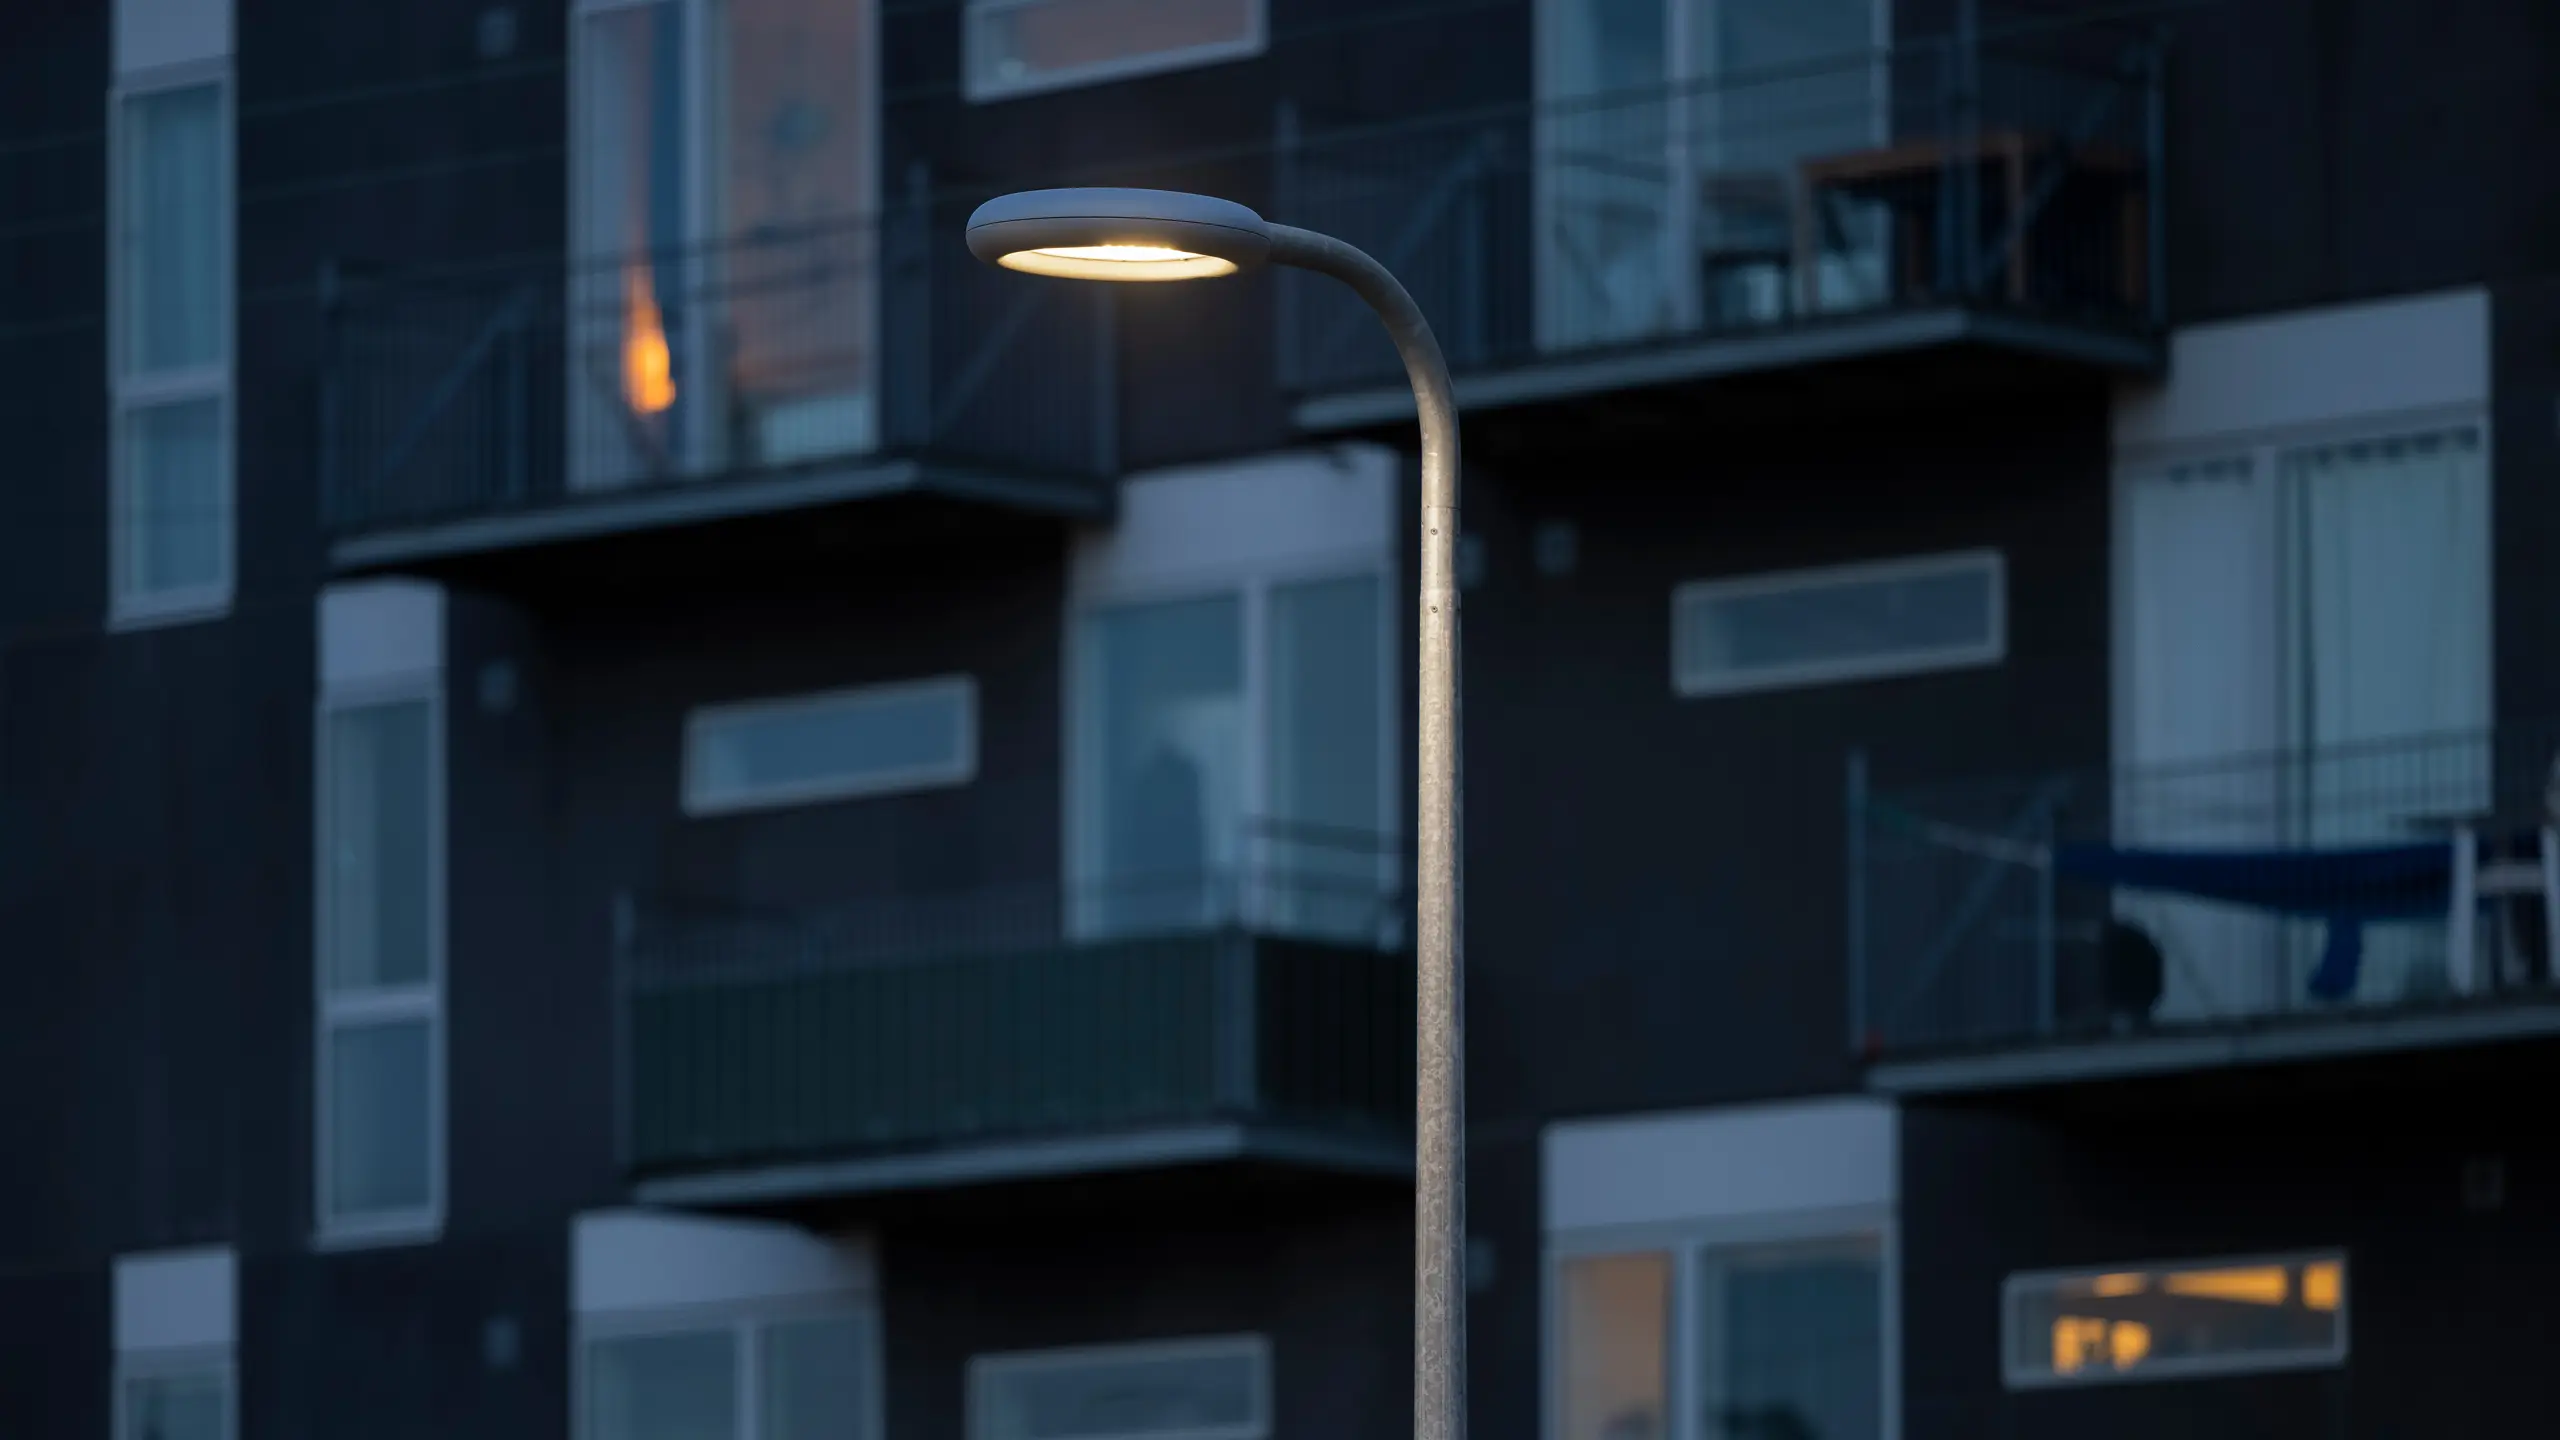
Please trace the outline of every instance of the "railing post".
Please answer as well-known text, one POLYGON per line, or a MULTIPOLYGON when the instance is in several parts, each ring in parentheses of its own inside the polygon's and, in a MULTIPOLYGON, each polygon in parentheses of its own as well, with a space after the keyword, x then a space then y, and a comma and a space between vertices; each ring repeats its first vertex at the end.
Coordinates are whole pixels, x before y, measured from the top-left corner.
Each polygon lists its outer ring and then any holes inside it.
POLYGON ((2058 957, 2056 933, 2056 869, 2053 858, 2058 835, 2055 806, 2049 803, 2041 812, 2040 838, 2045 862, 2035 868, 2035 975, 2038 1036, 2051 1036, 2057 1028, 2058 957))
POLYGON ((1957 130, 1950 157, 1954 165, 1953 189, 1956 196, 1955 221, 1961 239, 1955 252, 1954 280, 1958 295, 1968 300, 1974 297, 1977 281, 1974 253, 1980 242, 1981 202, 1979 193, 1982 127, 1979 81, 1979 0, 1959 0, 1950 63, 1953 72, 1957 130))
MULTIPOLYGON (((1301 388, 1304 382, 1301 302, 1302 275, 1292 266, 1271 266, 1274 301, 1275 374, 1284 390, 1301 388)), ((1285 223, 1296 224, 1302 220, 1300 193, 1301 137, 1299 112, 1294 100, 1283 99, 1276 105, 1274 124, 1273 214, 1285 223)))
POLYGON ((1215 944, 1215 965, 1216 1110, 1231 1117, 1249 1116, 1259 1107, 1256 948, 1255 936, 1240 922, 1220 926, 1215 944))
POLYGON ((1863 747, 1850 749, 1846 763, 1846 853, 1847 893, 1844 911, 1848 968, 1847 978, 1849 1049, 1853 1056, 1864 1057, 1869 1051, 1867 948, 1867 865, 1869 770, 1867 753, 1863 747))

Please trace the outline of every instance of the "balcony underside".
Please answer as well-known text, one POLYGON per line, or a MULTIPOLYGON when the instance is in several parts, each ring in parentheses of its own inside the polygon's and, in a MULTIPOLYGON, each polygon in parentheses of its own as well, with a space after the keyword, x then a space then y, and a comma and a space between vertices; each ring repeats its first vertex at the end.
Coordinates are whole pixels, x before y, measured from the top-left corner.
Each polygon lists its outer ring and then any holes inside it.
POLYGON ((1868 1070, 1868 1087, 1880 1093, 1911 1097, 1997 1094, 2225 1070, 2294 1067, 2560 1038, 2560 996, 2538 1000, 2505 999, 2423 1010, 2273 1017, 2256 1022, 2076 1041, 2060 1041, 1878 1062, 1868 1070))
POLYGON ((876 1196, 1086 1177, 1233 1166, 1270 1166, 1347 1176, 1409 1177, 1413 1167, 1411 1145, 1379 1136, 1333 1133, 1322 1128, 1229 1121, 1207 1121, 1065 1137, 1037 1138, 665 1177, 639 1182, 634 1196, 644 1203, 712 1207, 786 1206, 816 1200, 876 1196))
MULTIPOLYGON (((1696 406, 1731 398, 1737 411, 1766 419, 1773 390, 1796 402, 1792 409, 1833 412, 1972 390, 2010 392, 2041 379, 2158 373, 2166 353, 2157 337, 1969 306, 1942 306, 1866 314, 1748 332, 1698 336, 1643 346, 1577 353, 1507 368, 1459 374, 1454 382, 1461 412, 1511 420, 1584 411, 1603 401, 1623 412, 1641 413, 1647 395, 1693 423, 1703 418, 1696 406)), ((1293 412, 1298 426, 1312 432, 1358 431, 1412 424, 1415 412, 1409 387, 1399 384, 1307 397, 1293 412)))

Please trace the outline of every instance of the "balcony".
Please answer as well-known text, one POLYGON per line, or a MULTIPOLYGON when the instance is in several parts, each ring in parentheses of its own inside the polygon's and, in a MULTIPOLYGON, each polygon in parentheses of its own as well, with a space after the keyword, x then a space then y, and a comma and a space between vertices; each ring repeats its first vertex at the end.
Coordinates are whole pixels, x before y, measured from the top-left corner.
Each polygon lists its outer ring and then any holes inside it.
POLYGON ((417 566, 640 532, 863 503, 989 507, 1040 516, 1093 517, 1110 513, 1115 431, 1112 311, 1101 288, 1002 276, 972 261, 958 241, 960 207, 919 189, 911 202, 875 219, 761 234, 705 248, 528 264, 456 277, 337 281, 327 309, 322 381, 321 504, 332 563, 342 571, 417 566))
MULTIPOLYGON (((2150 372, 2162 364, 2161 81, 2157 43, 2081 40, 2072 58, 1937 41, 1682 85, 1604 94, 1392 127, 1305 131, 1284 117, 1279 213, 1363 245, 1403 277, 1444 340, 1463 410, 1511 411, 1651 393, 1693 416, 1702 397, 1756 413, 1813 368, 1872 378, 1894 393, 1980 381, 2012 394, 2023 377, 2150 372)), ((1285 280, 1280 355, 1303 427, 1344 431, 1409 419, 1412 410, 1394 354, 1339 287, 1285 280)))
POLYGON ((665 903, 626 908, 619 943, 622 1151, 641 1198, 671 1203, 770 1203, 1094 1173, 1237 1164, 1390 1175, 1411 1172, 1415 993, 1409 906, 1364 880, 1329 884, 1265 875, 904 899, 786 914, 665 903))
POLYGON ((1849 976, 1855 1037, 1876 1088, 1910 1092, 2013 1089, 2141 1075, 2433 1051, 2560 1034, 2560 819, 2560 726, 2542 725, 2295 750, 2179 767, 2060 774, 1869 795, 1853 776, 1849 976))

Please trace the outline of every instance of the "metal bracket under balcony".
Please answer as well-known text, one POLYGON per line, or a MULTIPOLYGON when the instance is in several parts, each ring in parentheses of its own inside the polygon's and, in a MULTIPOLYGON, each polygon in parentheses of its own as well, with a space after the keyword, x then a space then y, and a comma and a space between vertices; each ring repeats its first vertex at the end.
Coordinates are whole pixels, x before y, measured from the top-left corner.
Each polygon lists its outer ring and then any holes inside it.
MULTIPOLYGON (((1508 410, 1854 362, 1986 356, 1983 379, 2009 387, 2024 372, 2150 373, 2162 366, 2161 50, 2151 37, 2066 43, 1904 39, 1887 49, 1664 87, 1551 98, 1537 105, 1395 126, 1302 131, 1294 111, 1279 122, 1281 212, 1364 246, 1404 278, 1441 336, 1463 411, 1508 410)), ((1396 357, 1338 288, 1282 276, 1280 363, 1300 427, 1316 431, 1374 428, 1414 414, 1396 357)), ((1897 391, 1919 378, 1908 364, 1881 381, 1897 391)))

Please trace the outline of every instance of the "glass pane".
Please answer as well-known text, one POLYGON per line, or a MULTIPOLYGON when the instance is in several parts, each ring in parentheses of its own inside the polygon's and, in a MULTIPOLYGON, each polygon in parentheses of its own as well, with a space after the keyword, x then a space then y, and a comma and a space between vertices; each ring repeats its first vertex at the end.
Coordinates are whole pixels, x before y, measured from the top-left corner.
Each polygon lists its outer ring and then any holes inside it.
POLYGON ((1702 1435, 1712 1440, 1875 1440, 1881 1431, 1882 1387, 1880 1244, 1871 1238, 1833 1242, 1741 1248, 1710 1252, 1702 1262, 1698 1310, 1702 1435))
POLYGON ((2008 1318, 2009 1367, 2014 1374, 2044 1378, 2107 1379, 2123 1375, 2200 1367, 2228 1370, 2339 1359, 2343 1356, 2347 1275, 2344 1258, 2332 1256, 2289 1262, 2218 1262, 2067 1277, 2024 1277, 2012 1293, 2008 1318))
POLYGON ((120 593, 131 600, 220 586, 227 579, 230 517, 223 476, 221 401, 209 398, 139 408, 129 412, 120 593))
POLYGON ((328 1033, 330 1211, 334 1218, 419 1210, 430 1204, 430 1022, 421 1019, 334 1026, 328 1033))
POLYGON ((874 96, 865 84, 874 22, 869 4, 837 0, 740 0, 725 10, 728 79, 720 145, 728 162, 720 174, 726 235, 742 243, 722 247, 715 293, 723 298, 719 323, 738 433, 761 462, 775 463, 868 450, 877 440, 873 338, 878 245, 867 215, 876 210, 874 96))
POLYGON ((1087 620, 1084 756, 1099 814, 1089 822, 1101 862, 1093 912, 1100 926, 1119 931, 1196 924, 1206 919, 1236 864, 1242 777, 1242 702, 1241 605, 1235 596, 1223 596, 1106 610, 1087 620))
POLYGON ((1252 38, 1256 0, 1031 0, 1027 3, 988 5, 976 14, 982 83, 1004 87, 1054 75, 1222 45, 1238 45, 1252 38))
POLYGON ((1560 1303, 1563 1440, 1666 1440, 1672 1257, 1661 1252, 1575 1259, 1562 1266, 1560 1303))
POLYGON ((1383 865, 1379 836, 1383 802, 1380 754, 1385 713, 1381 654, 1381 584, 1375 575, 1279 586, 1272 591, 1268 647, 1270 826, 1258 839, 1257 877, 1275 922, 1312 933, 1346 935, 1374 932, 1381 918, 1383 865))
POLYGON ((230 1405, 228 1379, 218 1371, 194 1374, 139 1377, 126 1381, 123 1414, 123 1440, 226 1440, 230 1405))
POLYGON ((872 1401, 865 1363, 866 1328, 857 1316, 836 1316, 773 1325, 764 1332, 762 1351, 761 1440, 860 1440, 872 1401))
POLYGON ((1079 1440, 1243 1429, 1257 1423, 1260 1357, 1257 1351, 1122 1359, 1100 1359, 1078 1364, 1035 1364, 991 1374, 985 1389, 989 1440, 1079 1440))
POLYGON ((738 1403, 737 1343, 731 1331, 704 1332, 591 1341, 587 1351, 586 1440, 735 1440, 738 1403))
POLYGON ((1800 670, 1879 673, 1987 651, 1995 641, 1998 568, 1985 562, 1877 576, 1858 575, 1696 592, 1683 598, 1678 622, 1682 676, 1707 689, 1800 670))
MULTIPOLYGON (((1882 70, 1874 54, 1877 7, 1869 0, 1692 0, 1692 74, 1703 81, 1689 110, 1689 156, 1697 172, 1701 272, 1713 286, 1711 318, 1728 322, 1776 320, 1791 308, 1793 194, 1799 161, 1869 148, 1883 141, 1882 70)), ((1874 205, 1848 205, 1836 190, 1825 199, 1814 273, 1807 277, 1817 307, 1884 299, 1886 216, 1874 205)))
POLYGON ((966 773, 973 692, 966 683, 937 683, 703 713, 691 731, 690 788, 696 805, 714 805, 877 792, 956 780, 966 773))
POLYGON ((622 484, 665 470, 683 457, 682 408, 676 404, 689 379, 683 247, 694 234, 687 163, 686 49, 681 4, 661 3, 605 11, 589 18, 580 55, 579 195, 573 218, 578 246, 576 310, 577 479, 584 486, 622 484))
POLYGON ((426 981, 429 975, 431 862, 429 703, 416 700, 332 711, 328 717, 327 972, 332 989, 341 994, 426 981))
POLYGON ((226 220, 219 84, 207 84, 137 96, 124 102, 124 250, 128 373, 146 373, 215 363, 222 359, 222 309, 227 285, 222 266, 226 220))

